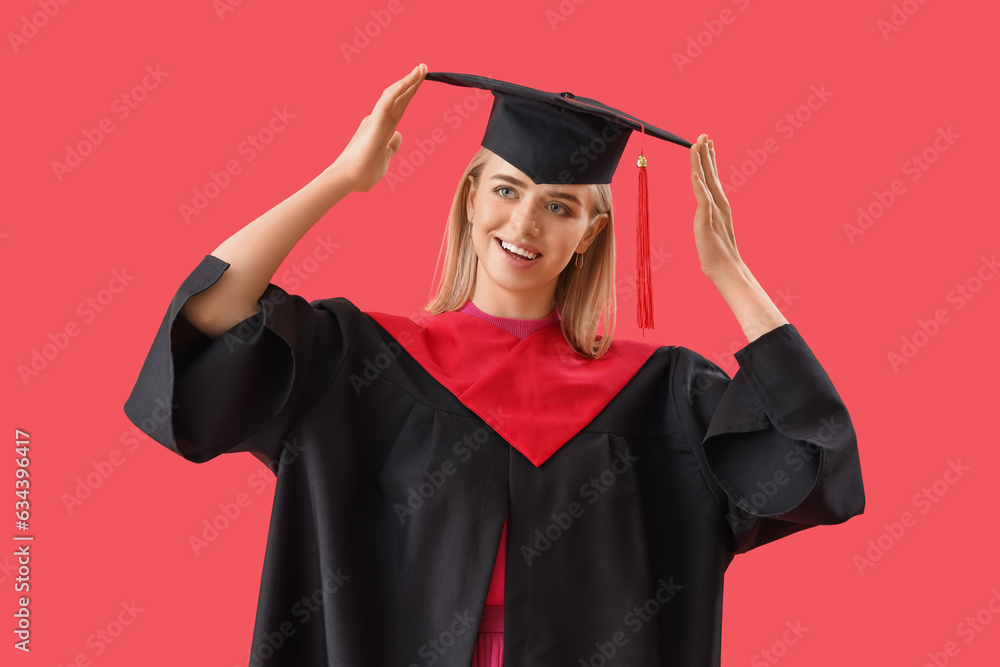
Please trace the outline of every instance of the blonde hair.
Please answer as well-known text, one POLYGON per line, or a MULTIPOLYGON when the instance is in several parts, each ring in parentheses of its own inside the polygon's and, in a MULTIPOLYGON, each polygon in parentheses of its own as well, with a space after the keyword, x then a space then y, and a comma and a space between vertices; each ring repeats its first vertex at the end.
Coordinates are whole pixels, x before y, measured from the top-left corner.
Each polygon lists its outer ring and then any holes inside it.
MULTIPOLYGON (((582 256, 582 266, 576 267, 574 257, 562 271, 557 281, 555 299, 560 316, 563 336, 572 348, 582 355, 596 359, 604 355, 612 342, 616 316, 614 229, 610 186, 606 184, 593 184, 594 203, 589 222, 592 226, 601 214, 608 214, 608 221, 582 256), (604 331, 597 334, 603 321, 604 331)), ((451 207, 442 244, 444 255, 444 271, 437 285, 437 291, 425 308, 433 314, 460 309, 473 294, 477 272, 478 258, 470 236, 466 205, 470 189, 469 175, 478 182, 485 164, 494 153, 486 148, 480 148, 471 161, 462 176, 451 207)), ((440 251, 435 276, 441 266, 440 251)))

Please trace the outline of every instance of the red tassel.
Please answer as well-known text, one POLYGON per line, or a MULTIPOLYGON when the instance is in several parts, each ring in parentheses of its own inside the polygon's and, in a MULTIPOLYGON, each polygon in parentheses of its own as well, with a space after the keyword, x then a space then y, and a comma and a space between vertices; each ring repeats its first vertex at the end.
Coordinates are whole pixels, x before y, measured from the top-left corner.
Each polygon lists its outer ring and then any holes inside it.
POLYGON ((647 177, 645 156, 641 154, 636 162, 639 169, 639 186, 637 212, 637 239, 636 258, 637 266, 636 279, 637 299, 638 303, 637 310, 638 325, 640 329, 653 328, 653 308, 650 263, 647 177))

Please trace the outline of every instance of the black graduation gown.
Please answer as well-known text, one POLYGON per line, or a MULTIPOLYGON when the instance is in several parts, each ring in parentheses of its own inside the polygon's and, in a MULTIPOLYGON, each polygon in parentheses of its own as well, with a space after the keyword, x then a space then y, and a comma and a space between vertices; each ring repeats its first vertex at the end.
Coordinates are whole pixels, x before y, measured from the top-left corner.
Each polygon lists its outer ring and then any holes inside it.
POLYGON ((362 312, 344 297, 308 302, 269 284, 257 313, 213 341, 196 330, 179 313, 187 298, 211 286, 230 265, 209 254, 179 286, 125 406, 126 416, 149 436, 194 463, 228 452, 251 451, 277 475, 251 652, 250 665, 429 665, 468 667, 504 521, 508 515, 504 663, 513 667, 600 665, 719 666, 724 573, 734 555, 814 525, 840 523, 864 511, 864 496, 856 439, 848 412, 826 373, 792 324, 767 332, 735 354, 740 366, 733 379, 691 349, 615 339, 609 363, 584 359, 570 350, 556 323, 521 340, 467 313, 445 313, 425 320, 444 324, 427 330, 405 318, 362 312))

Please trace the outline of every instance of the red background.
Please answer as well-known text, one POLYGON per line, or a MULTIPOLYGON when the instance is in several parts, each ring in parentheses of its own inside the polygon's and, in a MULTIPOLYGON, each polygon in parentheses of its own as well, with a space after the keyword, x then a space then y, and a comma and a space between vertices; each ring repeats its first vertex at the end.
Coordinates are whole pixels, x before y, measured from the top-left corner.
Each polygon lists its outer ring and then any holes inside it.
MULTIPOLYGON (((1000 280, 974 281, 999 246, 995 201, 996 8, 985 2, 789 2, 622 3, 603 0, 489 3, 400 1, 333 3, 245 1, 223 12, 210 1, 163 3, 8 0, 3 7, 4 213, 0 226, 0 260, 4 268, 4 431, 8 447, 0 473, 6 532, 14 536, 14 428, 31 434, 31 654, 13 650, 14 541, 0 555, 5 664, 96 665, 246 665, 274 485, 254 457, 233 454, 196 467, 144 437, 138 438, 121 410, 166 307, 181 279, 225 238, 308 182, 335 159, 384 88, 423 61, 433 70, 483 74, 547 90, 592 96, 693 141, 703 131, 713 138, 725 181, 766 144, 777 149, 730 194, 740 254, 819 357, 851 411, 859 437, 867 498, 866 513, 842 525, 811 529, 737 558, 727 576, 722 654, 726 665, 774 665, 761 651, 774 650, 782 665, 923 665, 937 652, 938 664, 993 665, 1000 650, 1000 620, 986 606, 1000 581, 995 554, 997 310, 1000 280), (187 541, 242 492, 253 502, 198 556, 187 541), (178 209, 233 159, 242 170, 188 223, 178 209), (59 176, 53 166, 107 118, 114 127, 76 167, 59 176), (267 125, 275 107, 295 116, 250 162, 240 144, 267 125), (850 239, 844 229, 898 180, 904 188, 863 233, 850 239), (148 66, 166 73, 124 119, 115 100, 142 83, 148 66), (808 102, 813 85, 831 93, 791 134, 778 121, 808 102), (94 639, 132 601, 141 611, 109 646, 94 639), (935 331, 896 369, 888 358, 922 327, 935 331), (20 374, 53 338, 64 343, 37 374, 20 374), (91 472, 112 470, 79 504, 66 503, 91 472), (860 574, 857 562, 879 539, 889 549, 860 574), (924 152, 935 161, 914 180, 905 163, 924 152), (897 539, 886 529, 906 511, 915 518, 897 539), (116 270, 132 277, 117 294, 106 291, 116 270), (794 643, 785 642, 786 622, 809 629, 794 643), (933 148, 940 127, 954 134, 943 153, 933 148), (962 631, 965 618, 983 610, 978 631, 962 631), (943 482, 951 460, 969 469, 943 482), (958 284, 969 284, 971 299, 955 299, 958 284), (342 45, 356 40, 364 47, 346 56, 342 45), (678 67, 675 52, 697 56, 678 67), (898 30, 882 33, 895 11, 898 30), (85 303, 104 295, 100 313, 85 303)), ((444 221, 459 177, 483 134, 488 104, 455 128, 443 116, 471 92, 427 81, 399 125, 405 140, 389 171, 400 173, 403 158, 422 163, 401 183, 345 198, 304 238, 274 280, 309 299, 345 295, 365 310, 413 314, 429 296, 444 221), (325 237, 340 246, 324 263, 307 261, 325 237), (434 131, 447 140, 421 152, 434 131)), ((646 339, 689 346, 734 372, 733 360, 717 356, 746 340, 722 298, 700 272, 691 229, 694 207, 686 149, 649 139, 652 245, 672 254, 653 277, 657 328, 646 339)), ((639 144, 635 134, 615 181, 620 277, 634 273, 635 170, 627 167, 639 144)), ((622 299, 617 336, 636 337, 634 299, 622 299)))

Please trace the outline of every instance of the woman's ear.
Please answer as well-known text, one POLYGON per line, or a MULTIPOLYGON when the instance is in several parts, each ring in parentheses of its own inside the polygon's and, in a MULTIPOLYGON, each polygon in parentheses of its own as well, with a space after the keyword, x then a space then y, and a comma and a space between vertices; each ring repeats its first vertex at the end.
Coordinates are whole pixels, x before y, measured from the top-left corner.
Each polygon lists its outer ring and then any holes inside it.
POLYGON ((474 202, 477 186, 477 180, 471 174, 467 177, 469 182, 468 193, 466 199, 467 219, 471 221, 474 216, 474 202))
POLYGON ((575 251, 582 253, 586 251, 604 227, 609 222, 610 216, 606 213, 602 213, 591 223, 578 245, 575 251))

